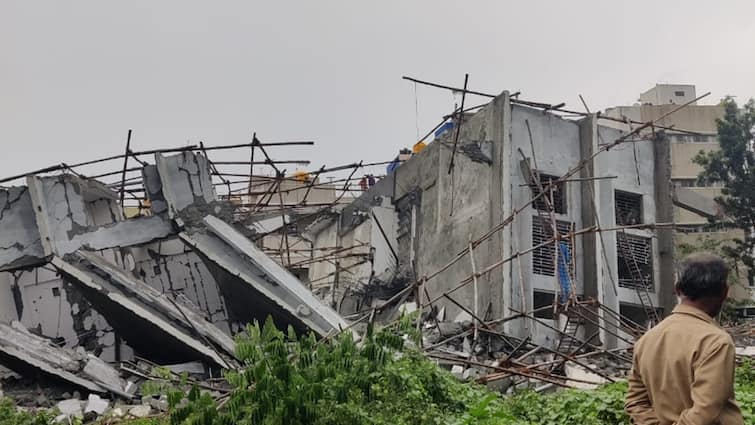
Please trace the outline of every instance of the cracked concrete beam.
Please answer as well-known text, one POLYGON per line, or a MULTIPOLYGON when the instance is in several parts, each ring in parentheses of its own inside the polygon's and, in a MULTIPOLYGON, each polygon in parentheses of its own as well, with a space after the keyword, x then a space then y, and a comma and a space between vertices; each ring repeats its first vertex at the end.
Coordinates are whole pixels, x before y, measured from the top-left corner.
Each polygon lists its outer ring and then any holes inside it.
POLYGON ((91 250, 100 250, 118 247, 126 247, 145 244, 155 240, 165 238, 175 233, 170 222, 158 216, 149 217, 140 217, 114 223, 105 226, 101 226, 92 231, 76 235, 67 243, 60 243, 61 250, 57 254, 64 255, 77 250, 82 247, 91 250))
POLYGON ((36 265, 44 263, 45 254, 33 212, 32 202, 28 188, 23 186, 0 189, 0 271, 36 265))
POLYGON ((233 354, 234 344, 232 339, 187 306, 183 306, 157 291, 95 254, 79 251, 64 258, 54 256, 51 264, 80 288, 86 297, 99 312, 105 316, 116 331, 138 352, 160 362, 171 361, 208 360, 222 367, 229 367, 233 354))
POLYGON ((61 380, 80 388, 93 392, 100 393, 113 392, 126 397, 132 397, 126 391, 126 381, 121 378, 118 372, 106 363, 94 356, 55 346, 48 340, 30 333, 18 322, 13 321, 10 325, 0 322, 0 363, 22 375, 30 372, 35 374, 40 372, 55 379, 61 380))
POLYGON ((193 233, 183 232, 179 236, 207 259, 225 272, 226 279, 219 279, 219 284, 232 313, 247 321, 256 320, 264 321, 267 314, 272 315, 279 325, 291 325, 300 330, 310 330, 320 335, 324 336, 347 326, 347 322, 331 308, 325 305, 318 299, 293 275, 257 248, 252 242, 231 226, 216 217, 209 215, 202 220, 211 233, 198 231, 193 233))

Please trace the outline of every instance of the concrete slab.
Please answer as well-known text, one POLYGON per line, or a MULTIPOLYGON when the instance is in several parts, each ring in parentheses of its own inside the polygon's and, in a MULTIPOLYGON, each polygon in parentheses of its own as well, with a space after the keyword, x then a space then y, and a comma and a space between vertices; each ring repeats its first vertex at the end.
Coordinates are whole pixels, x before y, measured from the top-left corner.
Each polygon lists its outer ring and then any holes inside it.
POLYGON ((125 389, 127 384, 113 368, 94 356, 90 356, 68 349, 61 348, 54 345, 48 340, 28 332, 19 322, 12 322, 11 325, 0 323, 0 363, 22 375, 30 373, 41 373, 58 380, 64 381, 82 389, 97 393, 114 392, 121 395, 127 395, 125 389), (99 374, 91 374, 91 370, 99 370, 99 374))
POLYGON ((157 216, 123 220, 122 213, 114 197, 115 193, 102 186, 99 182, 83 179, 69 175, 42 178, 30 175, 27 180, 29 189, 30 201, 25 213, 36 219, 34 223, 39 238, 44 248, 44 255, 56 255, 63 256, 82 248, 90 250, 100 250, 144 244, 171 235, 174 231, 169 221, 157 216))
MULTIPOLYGON (((156 165, 161 183, 159 189, 163 198, 165 199, 170 217, 174 218, 188 207, 211 203, 216 200, 209 164, 204 156, 190 152, 182 152, 181 154, 170 156, 164 156, 159 153, 155 155, 156 165)), ((151 184, 150 192, 157 192, 157 184, 151 184)))
POLYGON ((95 254, 79 251, 64 258, 53 257, 51 264, 80 288, 94 307, 104 315, 120 335, 138 352, 160 362, 169 362, 193 360, 208 360, 222 367, 230 367, 235 343, 231 338, 206 320, 198 313, 152 288, 95 254))
POLYGON ((209 231, 182 232, 179 236, 224 273, 226 278, 218 280, 232 314, 246 313, 239 319, 247 321, 256 320, 264 321, 268 314, 272 316, 280 326, 292 325, 299 330, 311 330, 320 335, 325 335, 347 326, 347 322, 331 308, 325 305, 317 298, 293 275, 261 251, 248 239, 235 228, 214 216, 208 215, 202 220, 209 231), (249 300, 255 300, 251 306, 249 300))

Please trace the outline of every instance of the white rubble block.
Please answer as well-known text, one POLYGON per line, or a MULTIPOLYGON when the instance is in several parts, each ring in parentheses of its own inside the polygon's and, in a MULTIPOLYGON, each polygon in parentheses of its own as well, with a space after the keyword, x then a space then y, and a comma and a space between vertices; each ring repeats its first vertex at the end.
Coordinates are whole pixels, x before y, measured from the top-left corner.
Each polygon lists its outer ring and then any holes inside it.
POLYGON ((402 315, 407 315, 412 313, 417 310, 417 308, 416 303, 412 302, 402 304, 399 308, 399 313, 402 315))
POLYGON ((122 407, 115 407, 117 408, 113 408, 109 413, 109 416, 116 418, 120 418, 124 416, 126 414, 125 413, 122 407))
POLYGON ((588 370, 583 367, 570 362, 565 363, 565 375, 570 378, 593 382, 594 384, 583 382, 567 381, 566 383, 569 387, 588 390, 597 388, 598 386, 609 382, 608 380, 588 370))
POLYGON ((151 398, 149 402, 150 405, 155 409, 159 411, 163 411, 164 412, 168 410, 169 406, 167 396, 163 394, 164 395, 160 395, 159 399, 151 398))
POLYGON ((451 374, 458 378, 459 379, 463 379, 464 367, 459 365, 454 365, 451 370, 451 374))
POLYGON ((75 399, 69 399, 61 401, 56 405, 61 414, 67 417, 72 417, 70 416, 79 417, 83 417, 82 404, 81 400, 75 399))
POLYGON ((148 416, 151 412, 152 408, 148 405, 138 405, 140 406, 135 406, 130 409, 128 414, 137 418, 142 418, 148 416))
POLYGON ((124 388, 125 393, 130 394, 132 395, 136 393, 138 386, 137 384, 131 381, 127 381, 127 383, 125 389, 124 388))
POLYGON ((755 357, 755 346, 749 346, 747 347, 736 347, 736 353, 737 355, 750 357, 755 357))
POLYGON ((467 368, 463 373, 463 377, 462 375, 463 380, 468 381, 475 379, 479 376, 479 370, 478 370, 474 368, 467 368))
POLYGON ((94 412, 98 415, 102 415, 107 410, 109 406, 109 402, 101 398, 95 394, 90 394, 88 397, 87 403, 84 409, 84 413, 90 412, 94 412))

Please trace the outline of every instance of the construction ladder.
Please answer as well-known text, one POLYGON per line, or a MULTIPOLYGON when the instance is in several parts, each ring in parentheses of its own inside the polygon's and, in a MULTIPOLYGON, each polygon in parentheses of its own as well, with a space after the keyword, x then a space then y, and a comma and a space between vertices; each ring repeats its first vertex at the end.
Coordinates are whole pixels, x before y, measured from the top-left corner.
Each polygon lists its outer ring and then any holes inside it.
POLYGON ((660 322, 660 319, 650 297, 650 291, 647 282, 640 269, 635 256, 631 248, 626 232, 622 229, 617 235, 617 240, 619 249, 627 267, 630 271, 632 278, 632 282, 631 286, 635 289, 643 309, 650 323, 648 329, 660 322))
MULTIPOLYGON (((577 338, 577 333, 581 324, 581 320, 572 313, 570 309, 569 309, 564 312, 567 318, 567 320, 561 335, 558 346, 556 347, 556 351, 571 355, 573 349, 579 346, 580 344, 577 338)), ((571 307, 576 308, 573 304, 571 307)))

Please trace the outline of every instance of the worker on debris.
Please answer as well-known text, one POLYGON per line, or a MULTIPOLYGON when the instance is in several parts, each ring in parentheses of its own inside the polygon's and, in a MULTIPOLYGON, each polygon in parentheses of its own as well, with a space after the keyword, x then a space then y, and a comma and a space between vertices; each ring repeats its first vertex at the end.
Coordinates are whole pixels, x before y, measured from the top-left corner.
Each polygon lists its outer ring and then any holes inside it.
POLYGON ((359 185, 362 191, 366 191, 368 188, 367 178, 368 177, 364 176, 360 179, 359 184, 359 185))
POLYGON ((744 425, 744 420, 734 396, 735 348, 731 336, 716 324, 714 319, 719 313, 728 294, 728 266, 721 258, 710 254, 696 254, 686 258, 679 267, 675 289, 680 301, 670 316, 649 331, 635 343, 633 366, 628 379, 629 386, 624 407, 635 425, 744 425))
POLYGON ((426 146, 426 145, 423 141, 419 141, 412 146, 412 154, 417 154, 421 152, 426 146))
POLYGON ((371 187, 375 185, 376 181, 375 177, 371 174, 368 174, 367 177, 367 182, 369 187, 371 187))

